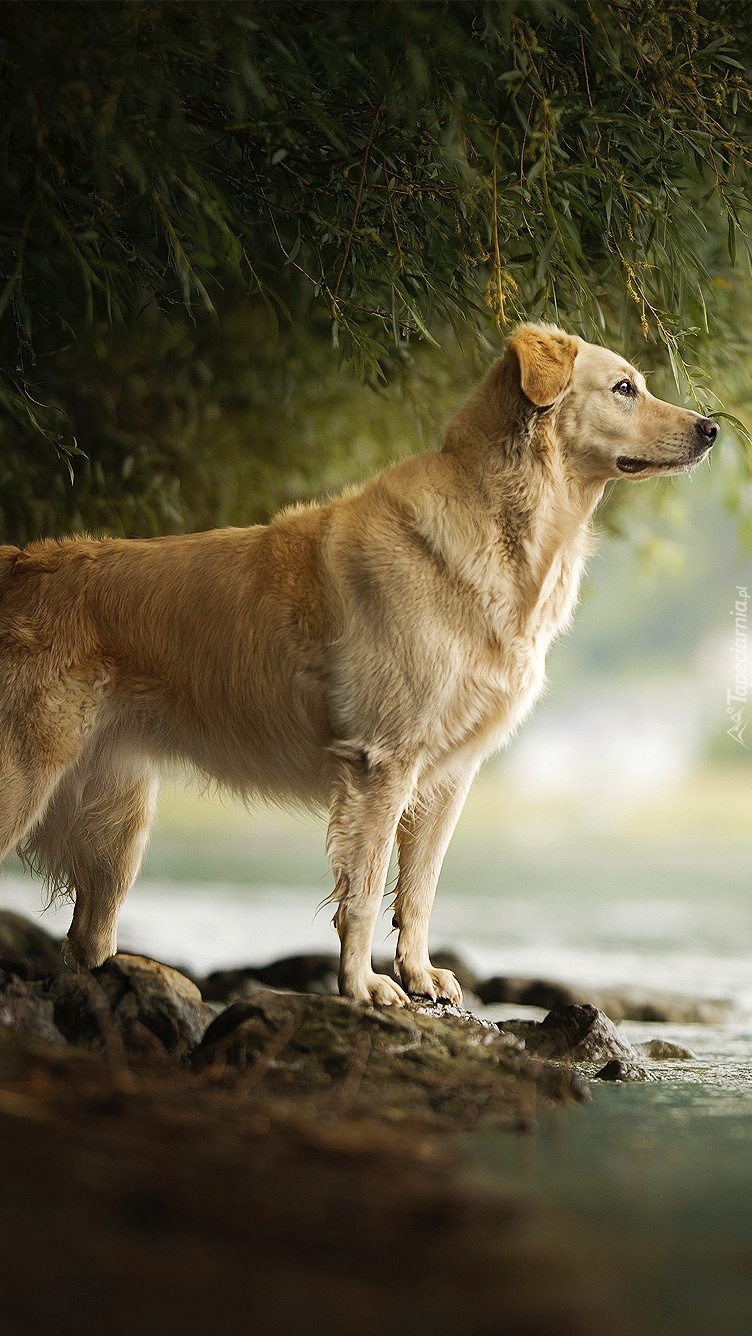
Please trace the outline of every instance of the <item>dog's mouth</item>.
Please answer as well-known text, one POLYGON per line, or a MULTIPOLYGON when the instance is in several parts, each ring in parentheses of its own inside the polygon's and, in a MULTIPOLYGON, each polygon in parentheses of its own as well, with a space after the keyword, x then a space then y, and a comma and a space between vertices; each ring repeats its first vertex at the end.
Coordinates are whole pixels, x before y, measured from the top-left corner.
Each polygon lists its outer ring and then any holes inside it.
POLYGON ((616 465, 621 472, 630 475, 637 475, 648 469, 667 471, 690 469, 706 458, 710 449, 710 443, 693 452, 687 457, 664 461, 648 460, 642 458, 622 456, 617 458, 616 465))
POLYGON ((652 461, 636 458, 623 456, 618 458, 616 462, 617 466, 621 472, 629 474, 637 474, 651 467, 655 466, 652 461))

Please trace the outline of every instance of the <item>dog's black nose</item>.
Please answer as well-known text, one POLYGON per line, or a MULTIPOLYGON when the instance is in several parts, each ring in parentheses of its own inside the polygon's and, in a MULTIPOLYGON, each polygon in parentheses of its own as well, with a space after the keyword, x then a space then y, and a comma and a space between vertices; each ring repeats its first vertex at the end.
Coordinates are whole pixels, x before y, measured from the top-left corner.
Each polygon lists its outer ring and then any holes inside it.
POLYGON ((707 418, 700 418, 695 422, 696 429, 709 445, 713 445, 719 433, 719 425, 714 420, 707 418))

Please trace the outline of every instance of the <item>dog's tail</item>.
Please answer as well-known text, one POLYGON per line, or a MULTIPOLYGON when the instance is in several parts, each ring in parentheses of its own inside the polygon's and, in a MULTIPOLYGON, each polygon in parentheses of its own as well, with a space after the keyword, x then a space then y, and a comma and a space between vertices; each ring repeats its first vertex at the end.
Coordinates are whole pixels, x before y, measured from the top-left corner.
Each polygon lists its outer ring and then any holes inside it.
POLYGON ((20 554, 20 549, 14 546, 0 546, 0 605, 7 589, 10 584, 17 559, 20 554))

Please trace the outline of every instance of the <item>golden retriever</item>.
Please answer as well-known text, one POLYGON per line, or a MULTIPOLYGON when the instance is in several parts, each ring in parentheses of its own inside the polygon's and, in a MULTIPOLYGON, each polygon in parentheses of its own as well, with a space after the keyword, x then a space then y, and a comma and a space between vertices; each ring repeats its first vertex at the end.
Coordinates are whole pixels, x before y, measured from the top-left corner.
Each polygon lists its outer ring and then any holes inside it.
POLYGON ((715 422, 651 396, 641 374, 619 355, 550 326, 519 326, 486 377, 447 425, 443 449, 404 460, 330 503, 288 509, 267 525, 140 541, 81 537, 0 549, 0 859, 18 845, 55 891, 76 896, 67 950, 79 967, 95 967, 116 951, 116 916, 139 867, 154 809, 159 767, 182 762, 241 795, 324 805, 329 809, 328 848, 335 876, 336 925, 341 941, 340 989, 348 997, 379 1004, 404 1003, 409 993, 460 1002, 462 992, 452 973, 432 967, 428 949, 429 918, 442 860, 474 775, 483 760, 509 738, 542 690, 546 649, 570 620, 588 547, 590 519, 609 479, 681 472, 703 460, 719 432, 715 422), (400 861, 394 912, 400 985, 372 969, 371 942, 395 838, 400 861))

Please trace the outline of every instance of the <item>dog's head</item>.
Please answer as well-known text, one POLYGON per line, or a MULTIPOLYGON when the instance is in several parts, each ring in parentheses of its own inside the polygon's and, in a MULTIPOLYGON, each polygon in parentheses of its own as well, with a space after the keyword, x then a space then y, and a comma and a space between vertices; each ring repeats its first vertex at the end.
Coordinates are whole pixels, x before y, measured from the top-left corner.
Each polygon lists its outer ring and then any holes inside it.
POLYGON ((570 464, 584 480, 598 482, 621 477, 636 479, 688 471, 706 457, 720 430, 715 422, 695 412, 663 402, 648 391, 644 377, 620 355, 549 326, 525 325, 517 329, 510 339, 503 361, 515 376, 523 399, 535 410, 545 410, 570 464))

